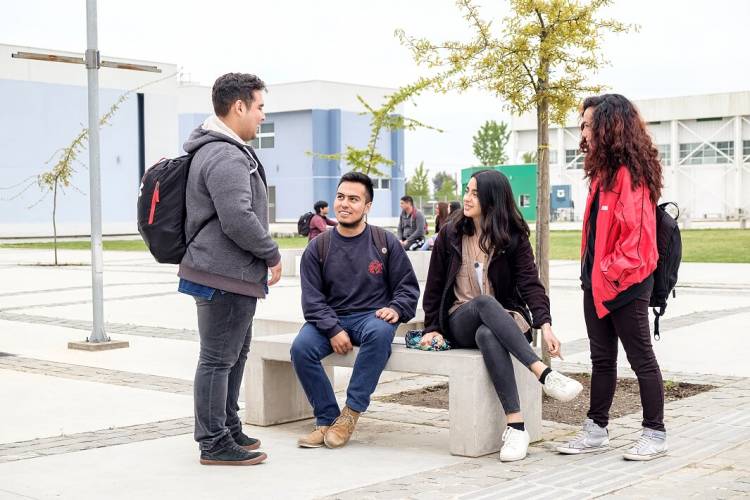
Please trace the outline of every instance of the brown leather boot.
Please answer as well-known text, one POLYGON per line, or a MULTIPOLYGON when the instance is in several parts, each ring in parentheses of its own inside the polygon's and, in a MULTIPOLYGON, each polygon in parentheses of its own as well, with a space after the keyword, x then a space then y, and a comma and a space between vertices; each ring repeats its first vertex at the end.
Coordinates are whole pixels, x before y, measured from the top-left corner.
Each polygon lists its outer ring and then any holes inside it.
POLYGON ((315 448, 322 447, 324 443, 324 436, 326 432, 329 428, 329 426, 316 426, 313 431, 309 434, 298 439, 297 443, 299 447, 306 448, 315 448))
POLYGON ((353 433, 360 414, 347 406, 345 406, 340 415, 330 427, 324 436, 325 445, 329 448, 336 448, 344 446, 350 439, 353 433))

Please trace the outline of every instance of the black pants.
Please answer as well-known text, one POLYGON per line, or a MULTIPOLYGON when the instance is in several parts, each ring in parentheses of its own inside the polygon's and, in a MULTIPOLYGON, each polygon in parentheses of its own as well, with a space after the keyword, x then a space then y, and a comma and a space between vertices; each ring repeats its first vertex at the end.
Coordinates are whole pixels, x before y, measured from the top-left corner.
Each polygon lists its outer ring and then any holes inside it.
POLYGON ((241 430, 242 424, 238 414, 239 409, 238 398, 251 338, 252 322, 257 302, 256 298, 225 292, 216 291, 210 300, 196 297, 200 343, 200 353, 194 381, 195 440, 199 442, 201 450, 207 450, 230 439, 231 434, 237 435, 241 430))
POLYGON ((650 294, 650 289, 645 291, 635 299, 601 319, 597 318, 592 293, 589 289, 584 291, 584 313, 590 345, 592 368, 590 407, 588 417, 601 427, 608 425, 609 413, 617 383, 618 338, 622 344, 631 367, 637 376, 643 410, 643 427, 661 431, 665 430, 663 421, 664 411, 664 390, 661 372, 652 347, 649 326, 648 306, 650 294))
POLYGON ((450 339, 460 348, 479 348, 493 384, 506 414, 516 413, 520 411, 520 404, 513 366, 510 354, 514 356, 524 365, 528 367, 539 359, 511 316, 495 298, 483 294, 462 305, 449 316, 450 339))

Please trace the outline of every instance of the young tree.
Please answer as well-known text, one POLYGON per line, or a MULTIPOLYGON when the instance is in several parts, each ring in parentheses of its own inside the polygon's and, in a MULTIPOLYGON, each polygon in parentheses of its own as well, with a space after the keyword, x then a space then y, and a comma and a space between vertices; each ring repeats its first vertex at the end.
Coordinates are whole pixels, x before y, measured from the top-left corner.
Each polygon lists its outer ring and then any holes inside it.
POLYGON ((403 129, 408 130, 414 130, 418 128, 425 128, 442 132, 442 130, 427 125, 414 119, 408 118, 396 113, 398 106, 416 97, 435 82, 428 79, 419 79, 416 83, 400 88, 395 92, 386 96, 385 102, 379 108, 375 109, 360 96, 356 96, 366 110, 361 115, 370 114, 370 136, 367 146, 363 148, 356 148, 348 144, 345 151, 333 154, 309 153, 319 158, 331 160, 344 160, 355 171, 378 177, 385 177, 384 173, 377 168, 381 165, 390 166, 394 162, 380 154, 377 150, 377 145, 381 132, 403 129))
POLYGON ((434 191, 434 196, 436 200, 443 201, 453 199, 456 195, 456 183, 453 177, 448 172, 443 171, 436 173, 432 180, 434 191))
MULTIPOLYGON (((55 151, 52 156, 45 164, 49 164, 56 159, 51 169, 35 176, 31 176, 12 188, 22 186, 19 192, 8 200, 19 198, 31 185, 37 184, 44 194, 28 208, 31 208, 39 204, 51 193, 53 197, 52 210, 54 265, 58 266, 57 228, 56 221, 58 202, 58 192, 64 193, 65 188, 72 187, 83 194, 83 192, 72 184, 72 177, 75 172, 74 164, 81 163, 78 159, 79 154, 87 147, 89 132, 88 127, 83 127, 68 145, 55 151)), ((104 126, 108 124, 124 102, 136 92, 148 86, 178 76, 178 71, 124 92, 110 107, 106 113, 99 118, 99 125, 104 126)))
POLYGON ((429 182, 428 178, 429 174, 429 170, 424 168, 423 162, 420 162, 419 166, 415 169, 413 176, 406 182, 406 194, 415 198, 425 199, 429 197, 429 182))
POLYGON ((510 135, 507 123, 503 122, 498 123, 493 120, 484 123, 473 138, 473 151, 475 156, 483 166, 490 166, 501 165, 507 161, 508 157, 505 151, 510 135))
POLYGON ((430 40, 408 37, 401 29, 395 33, 410 50, 416 62, 437 73, 438 89, 442 91, 478 88, 491 92, 505 101, 512 112, 518 115, 535 109, 537 117, 537 144, 538 170, 536 238, 536 257, 541 281, 549 290, 549 121, 563 124, 567 114, 576 107, 584 95, 601 92, 601 86, 586 83, 586 78, 606 63, 600 55, 603 36, 608 32, 627 32, 631 27, 615 20, 599 18, 598 14, 601 9, 611 4, 613 0, 509 0, 511 13, 498 24, 493 25, 482 18, 478 8, 472 0, 456 0, 466 22, 473 28, 475 35, 469 42, 451 41, 434 43, 430 40))
POLYGON ((524 153, 523 152, 522 159, 523 163, 528 164, 533 164, 537 162, 537 154, 538 153, 529 151, 524 153))

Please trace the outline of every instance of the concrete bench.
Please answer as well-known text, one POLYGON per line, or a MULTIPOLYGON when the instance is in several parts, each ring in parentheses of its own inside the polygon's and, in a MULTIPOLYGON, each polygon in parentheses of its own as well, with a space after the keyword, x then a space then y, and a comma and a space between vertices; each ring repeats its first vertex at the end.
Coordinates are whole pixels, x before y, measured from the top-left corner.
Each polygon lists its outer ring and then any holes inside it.
MULTIPOLYGON (((305 319, 283 319, 255 317, 253 321, 253 341, 262 336, 276 335, 300 331, 305 323, 305 319)), ((406 323, 400 323, 395 336, 404 337, 407 331, 412 330, 424 329, 424 314, 422 309, 417 309, 415 317, 406 323)))
MULTIPOLYGON (((395 338, 392 353, 385 370, 392 371, 449 376, 450 452, 455 455, 474 457, 496 452, 501 448, 501 433, 505 426, 505 416, 479 351, 468 349, 455 349, 443 352, 427 352, 405 348, 401 338, 395 338)), ((246 424, 268 426, 312 417, 312 410, 291 366, 290 348, 296 333, 254 338, 252 344, 245 374, 246 424)), ((529 370, 513 359, 522 410, 526 427, 533 441, 541 440, 541 386, 529 370)), ((322 360, 326 371, 333 384, 333 367, 352 367, 359 349, 355 347, 354 351, 344 356, 333 354, 322 360)))

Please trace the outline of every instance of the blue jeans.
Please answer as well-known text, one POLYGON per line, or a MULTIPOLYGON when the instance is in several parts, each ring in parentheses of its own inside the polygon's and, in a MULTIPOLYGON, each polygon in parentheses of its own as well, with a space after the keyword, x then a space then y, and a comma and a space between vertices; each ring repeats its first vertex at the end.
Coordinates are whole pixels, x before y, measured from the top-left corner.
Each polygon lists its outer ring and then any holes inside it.
MULTIPOLYGON (((348 334, 353 345, 360 347, 347 391, 346 405, 354 411, 363 412, 369 407, 370 397, 376 387, 380 376, 391 354, 391 346, 398 324, 391 324, 376 317, 374 310, 339 317, 341 325, 348 334)), ((305 323, 293 343, 291 349, 292 365, 313 409, 317 425, 330 426, 340 413, 333 388, 320 361, 333 352, 330 340, 310 323, 305 323)))
POLYGON ((245 363, 250 345, 253 319, 257 302, 257 298, 226 292, 216 291, 210 299, 195 297, 197 308, 200 349, 199 359, 195 374, 194 391, 195 423, 194 439, 200 444, 200 450, 208 450, 227 443, 242 430, 242 425, 238 412, 239 408, 238 401, 245 363))

